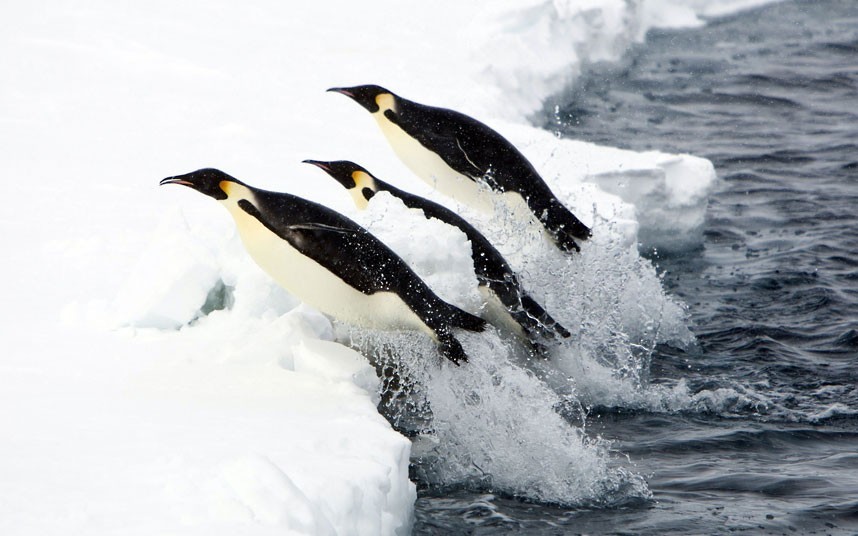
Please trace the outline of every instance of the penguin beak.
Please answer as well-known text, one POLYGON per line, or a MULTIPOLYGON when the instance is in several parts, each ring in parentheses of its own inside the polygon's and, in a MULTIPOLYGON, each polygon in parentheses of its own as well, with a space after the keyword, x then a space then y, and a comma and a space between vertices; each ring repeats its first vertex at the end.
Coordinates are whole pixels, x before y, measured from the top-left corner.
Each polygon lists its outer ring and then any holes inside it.
POLYGON ((352 92, 351 92, 349 88, 345 88, 333 87, 335 88, 330 88, 325 91, 330 92, 334 92, 342 94, 348 97, 354 99, 356 95, 352 92))
POLYGON ((184 179, 182 176, 175 176, 162 179, 159 184, 162 186, 168 184, 178 184, 190 187, 194 187, 193 183, 184 179))
POLYGON ((356 187, 354 181, 348 174, 344 176, 342 170, 336 170, 331 166, 329 162, 325 162, 312 160, 304 160, 303 163, 312 164, 326 172, 330 176, 341 184, 344 188, 349 189, 356 187))
POLYGON ((331 167, 325 162, 308 159, 302 161, 302 163, 310 164, 315 166, 330 174, 332 171, 331 167))

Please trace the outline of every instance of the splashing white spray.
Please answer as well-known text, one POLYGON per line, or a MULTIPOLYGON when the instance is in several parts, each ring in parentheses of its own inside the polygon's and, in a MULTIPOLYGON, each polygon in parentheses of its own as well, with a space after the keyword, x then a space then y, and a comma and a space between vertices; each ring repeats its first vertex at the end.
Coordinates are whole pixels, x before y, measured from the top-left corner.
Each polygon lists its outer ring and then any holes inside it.
MULTIPOLYGON (((586 408, 598 406, 662 410, 692 402, 686 390, 649 386, 650 357, 659 343, 686 345, 693 341, 682 305, 665 294, 654 266, 638 255, 633 220, 605 215, 603 207, 594 207, 594 235, 575 256, 564 254, 546 240, 539 226, 525 224, 521 208, 500 203, 491 217, 458 206, 458 211, 482 231, 518 272, 526 289, 572 332, 572 338, 551 348, 549 361, 528 360, 513 341, 500 338, 496 333, 460 334, 471 361, 460 368, 442 361, 430 340, 415 334, 373 334, 355 330, 348 332, 352 345, 388 366, 384 407, 394 424, 416 436, 414 460, 421 479, 431 485, 472 487, 541 501, 567 504, 608 503, 649 496, 643 478, 622 467, 621 461, 610 454, 609 444, 584 434, 586 408)), ((475 313, 481 308, 466 238, 456 229, 408 210, 395 198, 381 193, 358 219, 410 263, 440 296, 475 313), (432 237, 428 244, 414 237, 432 237)))
POLYGON ((566 504, 605 504, 650 497, 650 493, 641 477, 619 466, 608 453, 609 444, 590 438, 562 415, 570 404, 529 370, 520 366, 512 348, 491 331, 481 334, 460 335, 469 355, 470 362, 457 366, 443 359, 428 339, 418 334, 401 333, 390 335, 353 329, 348 331, 350 342, 364 352, 396 367, 396 387, 403 390, 392 397, 399 400, 387 403, 386 412, 390 419, 401 426, 415 425, 420 429, 414 440, 413 457, 419 479, 432 486, 460 486, 512 495, 539 502, 566 504), (417 414, 402 415, 409 410, 417 414))

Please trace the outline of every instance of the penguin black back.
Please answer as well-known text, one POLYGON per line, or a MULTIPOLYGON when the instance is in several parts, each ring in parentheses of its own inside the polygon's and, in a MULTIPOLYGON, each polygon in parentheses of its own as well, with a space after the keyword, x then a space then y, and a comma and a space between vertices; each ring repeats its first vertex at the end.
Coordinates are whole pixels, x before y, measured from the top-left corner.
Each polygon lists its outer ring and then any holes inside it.
MULTIPOLYGON (((454 172, 500 193, 514 192, 520 195, 534 216, 545 228, 560 248, 566 251, 579 251, 576 239, 585 240, 591 236, 591 230, 576 217, 558 200, 533 166, 519 150, 503 136, 480 121, 454 110, 420 104, 401 97, 379 86, 366 85, 349 88, 333 88, 329 90, 345 94, 360 104, 375 116, 394 148, 402 145, 401 139, 384 126, 385 121, 395 126, 428 151, 436 155, 454 172)), ((424 179, 431 183, 439 177, 430 168, 422 169, 430 161, 423 157, 418 157, 413 149, 399 149, 396 153, 424 179)))
POLYGON ((441 300, 394 252, 363 228, 344 216, 322 205, 290 194, 267 191, 249 186, 217 170, 207 169, 181 176, 164 179, 161 184, 180 184, 193 188, 214 198, 224 204, 236 220, 245 246, 256 262, 289 291, 336 317, 341 313, 351 318, 379 317, 383 326, 392 321, 413 325, 408 312, 397 308, 375 312, 373 307, 392 303, 355 297, 377 295, 396 296, 419 320, 438 340, 443 353, 453 361, 466 360, 465 352, 452 334, 451 327, 480 332, 486 324, 483 320, 441 300), (348 300, 341 307, 336 300, 348 300))
POLYGON ((392 292, 402 297, 411 308, 419 310, 429 318, 434 330, 448 322, 454 326, 473 331, 482 331, 485 322, 440 300, 398 255, 362 227, 339 213, 322 205, 290 194, 254 189, 256 205, 244 200, 239 201, 240 207, 298 250, 341 278, 352 287, 366 294, 381 292, 392 292))
MULTIPOLYGON (((498 297, 516 321, 528 332, 538 332, 550 338, 553 331, 565 339, 571 336, 570 332, 546 312, 543 307, 525 292, 516 274, 501 254, 484 235, 463 218, 451 210, 439 204, 405 191, 374 177, 378 191, 385 191, 398 198, 409 208, 420 210, 427 219, 437 219, 461 230, 467 237, 471 244, 475 274, 481 284, 491 289, 498 297)), ((368 188, 364 188, 362 193, 369 201, 375 193, 368 188)))
POLYGON ((321 168, 352 192, 356 202, 362 207, 366 204, 358 202, 362 198, 366 203, 380 191, 387 192, 399 199, 409 208, 420 210, 427 219, 436 219, 460 229, 470 241, 475 274, 481 286, 489 288, 503 304, 507 311, 527 333, 536 332, 550 338, 555 332, 563 337, 570 337, 568 330, 555 320, 532 298, 524 291, 515 273, 502 255, 481 232, 459 215, 444 206, 400 189, 376 177, 359 165, 349 161, 322 162, 311 160, 304 160, 321 168))

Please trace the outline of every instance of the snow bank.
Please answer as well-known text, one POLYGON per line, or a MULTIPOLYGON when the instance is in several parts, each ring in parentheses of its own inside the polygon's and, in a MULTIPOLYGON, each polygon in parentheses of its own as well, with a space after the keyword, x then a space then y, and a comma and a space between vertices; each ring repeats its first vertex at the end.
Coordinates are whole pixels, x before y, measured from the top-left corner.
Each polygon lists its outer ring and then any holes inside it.
MULTIPOLYGON (((124 289, 114 301, 71 303, 62 309, 63 324, 48 331, 55 341, 44 341, 44 321, 8 337, 0 424, 15 433, 4 440, 0 530, 3 534, 128 533, 394 534, 408 532, 416 492, 408 477, 410 445, 377 411, 379 380, 363 356, 333 341, 330 322, 274 285, 253 263, 242 257, 236 236, 194 229, 170 211, 136 261, 124 289), (209 290, 196 283, 176 288, 176 281, 195 281, 194 274, 209 281, 226 281, 231 308, 200 314, 209 290), (91 330, 109 323, 124 327, 114 334, 91 330)), ((52 247, 34 252, 35 267, 66 259, 51 258, 52 247)), ((94 249, 90 253, 109 259, 109 251, 94 249)), ((62 281, 48 282, 48 288, 62 286, 62 281)))
POLYGON ((570 84, 586 62, 616 59, 653 24, 694 24, 724 3, 674 0, 500 3, 486 6, 459 2, 425 3, 402 10, 399 4, 305 3, 294 5, 261 0, 242 5, 220 0, 196 6, 159 0, 142 4, 44 2, 3 6, 0 30, 0 141, 8 157, 0 160, 7 202, 0 217, 6 301, 0 370, 0 529, 3 534, 131 533, 268 534, 390 534, 408 530, 415 494, 408 472, 411 445, 376 413, 378 381, 364 357, 331 341, 340 329, 272 284, 244 253, 226 211, 193 191, 155 186, 165 176, 214 165, 252 184, 309 197, 359 218, 392 245, 445 297, 475 311, 480 306, 463 236, 431 222, 413 220, 393 202, 358 217, 341 187, 300 160, 350 158, 403 188, 431 196, 393 156, 369 116, 346 98, 323 93, 327 87, 374 82, 420 102, 455 108, 482 118, 520 145, 555 190, 596 232, 580 256, 566 259, 502 212, 478 222, 521 272, 526 287, 575 333, 576 343, 553 350, 553 369, 526 363, 509 342, 493 333, 464 341, 475 357, 471 371, 440 363, 431 342, 412 335, 351 334, 365 355, 384 345, 422 380, 415 393, 436 410, 426 417, 435 432, 424 437, 414 458, 429 481, 476 483, 540 500, 609 502, 648 494, 642 479, 615 466, 607 450, 548 409, 637 399, 648 349, 658 342, 688 342, 682 307, 663 293, 654 268, 637 254, 637 245, 680 234, 692 243, 714 178, 709 164, 694 157, 621 151, 563 139, 523 124, 544 98, 570 84), (552 452, 545 465, 534 455, 552 452))

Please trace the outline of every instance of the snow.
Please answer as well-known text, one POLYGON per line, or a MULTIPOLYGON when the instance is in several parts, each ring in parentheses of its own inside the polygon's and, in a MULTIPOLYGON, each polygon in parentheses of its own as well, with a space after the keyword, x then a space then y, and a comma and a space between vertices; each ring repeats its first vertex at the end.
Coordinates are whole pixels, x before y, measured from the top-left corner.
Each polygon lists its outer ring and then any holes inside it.
POLYGON ((707 199, 717 184, 710 162, 691 156, 629 152, 556 137, 525 124, 545 98, 569 85, 589 62, 615 60, 652 25, 683 26, 759 2, 700 0, 505 2, 488 5, 444 1, 401 8, 399 4, 236 2, 60 2, 48 0, 0 7, 0 138, 4 201, 0 219, 6 306, 0 309, 0 534, 236 534, 389 534, 409 532, 416 492, 408 477, 409 459, 431 460, 419 466, 428 480, 449 483, 488 478, 502 490, 540 500, 579 501, 648 492, 641 478, 614 467, 605 447, 549 410, 567 399, 583 405, 633 397, 641 365, 631 343, 689 342, 682 306, 664 293, 654 268, 637 254, 638 246, 694 247, 707 199), (552 187, 596 233, 572 261, 502 214, 472 217, 520 271, 526 287, 575 333, 576 345, 555 352, 556 370, 527 370, 498 334, 467 338, 473 368, 440 364, 430 342, 410 334, 381 335, 347 330, 302 304, 272 283, 244 252, 226 211, 187 188, 157 188, 160 178, 213 165, 256 186, 290 192, 325 203, 362 222, 400 253, 444 297, 474 312, 481 307, 462 233, 413 215, 389 198, 358 214, 339 185, 300 160, 352 158, 386 181, 443 202, 399 164, 364 110, 325 88, 375 82, 416 101, 455 108, 485 120, 523 149, 552 187), (368 355, 374 346, 394 346, 434 407, 436 433, 411 445, 377 412, 379 380, 364 356, 339 342, 349 341, 368 355), (541 464, 534 452, 552 452, 551 460, 541 464))

